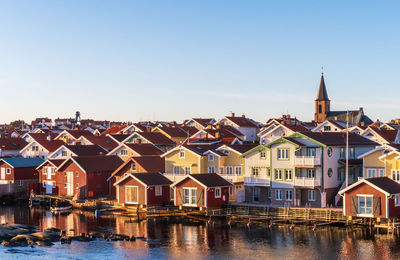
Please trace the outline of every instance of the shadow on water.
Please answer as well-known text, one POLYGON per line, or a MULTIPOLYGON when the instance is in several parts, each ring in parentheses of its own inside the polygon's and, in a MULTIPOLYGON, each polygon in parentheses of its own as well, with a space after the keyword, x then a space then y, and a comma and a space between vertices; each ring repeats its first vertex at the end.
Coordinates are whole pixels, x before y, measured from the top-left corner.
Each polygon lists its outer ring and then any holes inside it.
POLYGON ((277 225, 270 228, 265 224, 253 225, 249 228, 244 224, 235 223, 231 228, 223 221, 214 221, 210 224, 204 222, 187 219, 175 218, 166 218, 150 219, 139 222, 128 217, 109 215, 103 215, 98 218, 91 212, 74 211, 69 214, 63 214, 53 215, 48 211, 40 209, 31 209, 24 207, 0 207, 0 222, 34 225, 43 230, 49 227, 56 227, 67 232, 72 235, 94 231, 117 233, 130 236, 143 237, 134 242, 109 242, 101 240, 86 243, 80 242, 74 242, 70 245, 62 245, 58 243, 51 247, 19 248, 10 248, 0 247, 0 258, 9 258, 22 259, 26 256, 30 259, 41 258, 76 259, 134 259, 161 258, 180 259, 184 258, 213 259, 310 259, 400 259, 399 238, 392 235, 378 234, 367 229, 357 228, 352 229, 343 227, 327 227, 321 228, 314 232, 310 226, 297 226, 291 231, 288 225, 277 225))

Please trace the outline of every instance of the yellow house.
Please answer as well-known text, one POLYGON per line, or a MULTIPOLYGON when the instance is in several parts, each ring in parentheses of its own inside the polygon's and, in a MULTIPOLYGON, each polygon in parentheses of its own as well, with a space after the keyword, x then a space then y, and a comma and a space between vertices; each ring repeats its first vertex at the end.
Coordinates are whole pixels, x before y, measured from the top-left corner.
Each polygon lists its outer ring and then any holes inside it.
POLYGON ((389 145, 383 145, 358 157, 358 158, 363 160, 363 177, 367 178, 372 177, 386 176, 400 182, 400 152, 395 146, 389 145))
POLYGON ((173 125, 175 126, 165 127, 160 127, 158 126, 153 128, 152 131, 153 132, 160 133, 164 135, 178 144, 183 144, 188 137, 189 137, 189 133, 180 127, 173 125))
POLYGON ((160 156, 165 158, 165 175, 173 181, 177 181, 183 178, 186 174, 209 173, 217 173, 220 166, 221 157, 225 155, 215 150, 217 147, 210 145, 180 145, 168 151, 160 156))

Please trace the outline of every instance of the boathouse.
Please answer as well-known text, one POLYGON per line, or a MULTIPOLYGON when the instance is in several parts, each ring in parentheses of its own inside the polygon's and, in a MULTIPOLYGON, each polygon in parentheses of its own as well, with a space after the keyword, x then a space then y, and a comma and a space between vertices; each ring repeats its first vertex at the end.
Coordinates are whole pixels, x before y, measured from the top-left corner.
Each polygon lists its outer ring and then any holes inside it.
POLYGON ((390 178, 384 177, 377 177, 373 178, 368 178, 362 179, 339 192, 339 193, 343 198, 343 213, 345 216, 374 218, 393 218, 400 217, 400 184, 390 178))
POLYGON ((99 155, 91 156, 71 157, 63 162, 56 170, 59 176, 57 185, 59 193, 59 195, 74 196, 81 199, 110 195, 109 185, 108 185, 107 180, 111 175, 111 173, 120 166, 123 162, 118 156, 112 155, 109 156, 99 155))
POLYGON ((36 169, 37 166, 43 163, 43 159, 38 157, 32 158, 26 158, 19 157, 15 158, 4 158, 0 160, 0 195, 22 193, 26 193, 29 184, 38 182, 38 175, 36 169))
POLYGON ((48 159, 36 168, 39 174, 39 192, 42 194, 58 194, 58 190, 57 185, 60 181, 60 175, 56 173, 56 169, 66 160, 60 159, 51 159, 53 160, 48 159))
POLYGON ((191 174, 187 175, 182 179, 173 184, 174 192, 174 200, 175 206, 192 207, 201 207, 208 208, 219 207, 229 202, 229 189, 232 185, 231 183, 219 175, 214 173, 208 173, 204 174, 191 174))
POLYGON ((170 201, 170 186, 172 183, 171 181, 160 173, 128 173, 119 179, 113 186, 116 186, 117 202, 124 205, 138 205, 150 206, 168 204, 170 201))

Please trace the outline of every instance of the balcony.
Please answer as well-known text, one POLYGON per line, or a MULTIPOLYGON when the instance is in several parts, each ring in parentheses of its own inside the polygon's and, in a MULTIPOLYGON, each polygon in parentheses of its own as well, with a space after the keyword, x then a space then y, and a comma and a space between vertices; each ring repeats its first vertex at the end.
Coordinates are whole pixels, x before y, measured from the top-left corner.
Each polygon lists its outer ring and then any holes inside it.
POLYGON ((244 177, 244 185, 251 185, 266 186, 270 186, 270 178, 265 176, 261 177, 244 177))
POLYGON ((244 182, 244 177, 241 175, 231 175, 223 174, 219 174, 219 175, 227 180, 232 183, 244 182))
POLYGON ((321 185, 321 181, 320 178, 316 178, 300 177, 295 177, 294 180, 294 184, 295 186, 308 187, 316 187, 321 185))
POLYGON ((295 156, 294 161, 294 165, 297 166, 312 167, 321 165, 320 158, 313 156, 295 156))

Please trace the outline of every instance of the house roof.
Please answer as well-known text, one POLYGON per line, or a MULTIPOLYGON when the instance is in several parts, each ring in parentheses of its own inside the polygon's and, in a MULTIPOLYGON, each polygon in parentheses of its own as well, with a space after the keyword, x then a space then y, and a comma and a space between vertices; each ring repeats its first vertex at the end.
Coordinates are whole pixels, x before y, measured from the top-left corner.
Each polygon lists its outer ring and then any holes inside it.
POLYGON ((196 122, 202 126, 204 127, 208 127, 206 126, 212 124, 212 122, 216 120, 213 118, 192 118, 192 120, 196 122))
POLYGON ((107 153, 107 151, 97 145, 64 145, 66 148, 72 152, 77 156, 82 156, 99 155, 107 153))
POLYGON ((90 131, 86 130, 64 130, 67 132, 76 139, 77 139, 82 136, 91 135, 92 133, 90 131))
POLYGON ((43 139, 47 139, 50 135, 50 139, 52 140, 60 134, 58 133, 48 132, 50 133, 28 133, 29 136, 35 140, 43 139))
MULTIPOLYGON (((182 128, 174 125, 175 126, 167 126, 157 127, 154 129, 160 129, 158 130, 162 131, 171 137, 175 137, 182 138, 188 137, 188 131, 186 131, 182 128)), ((196 130, 197 132, 197 129, 196 130)))
POLYGON ((127 127, 127 125, 120 125, 118 126, 112 126, 107 129, 101 133, 103 134, 101 135, 112 134, 110 135, 115 134, 119 134, 123 129, 127 127))
POLYGON ((133 157, 132 159, 136 162, 148 172, 164 172, 165 170, 165 159, 158 156, 141 156, 139 157, 133 157))
POLYGON ((126 175, 115 183, 114 182, 114 186, 118 185, 124 181, 129 178, 132 178, 137 180, 143 184, 147 186, 169 185, 173 184, 172 183, 171 181, 160 173, 156 172, 157 173, 131 173, 126 175))
POLYGON ((20 150, 26 146, 28 144, 24 139, 20 138, 7 138, 3 139, 0 139, 0 150, 6 151, 9 150, 20 150))
POLYGON ((226 145, 226 146, 242 154, 254 148, 260 144, 258 144, 230 144, 226 145))
POLYGON ((100 155, 96 155, 94 156, 90 156, 72 157, 73 160, 83 169, 87 172, 98 172, 111 171, 111 172, 118 168, 123 162, 124 161, 117 156, 113 155, 108 156, 100 155))
MULTIPOLYGON (((321 143, 328 146, 342 146, 346 145, 346 133, 342 132, 301 132, 299 133, 303 135, 321 143)), ((380 145, 375 142, 367 138, 357 134, 353 133, 349 133, 349 145, 366 145, 375 146, 380 145)))
POLYGON ((161 155, 163 152, 155 146, 153 144, 143 143, 138 144, 136 143, 130 143, 125 145, 137 153, 142 156, 155 155, 161 155))
POLYGON ((15 168, 20 167, 36 167, 42 164, 45 161, 41 158, 39 157, 29 158, 18 157, 14 158, 6 158, 0 159, 5 162, 11 166, 15 168))
POLYGON ((117 147, 118 145, 118 143, 108 136, 99 136, 91 135, 82 136, 93 144, 98 145, 103 148, 109 151, 110 151, 117 147))
POLYGON ((339 190, 339 194, 343 194, 347 191, 352 189, 363 183, 365 183, 377 188, 378 189, 385 193, 387 194, 385 195, 399 194, 400 192, 400 184, 393 180, 387 177, 376 177, 372 178, 367 178, 360 180, 357 182, 340 191, 339 190))
POLYGON ((47 150, 50 152, 52 152, 56 150, 61 146, 65 144, 62 140, 53 140, 49 141, 46 139, 35 139, 36 142, 42 146, 47 150))
MULTIPOLYGON (((122 142, 123 141, 131 135, 129 134, 110 134, 109 136, 119 142, 122 142)), ((104 132, 101 134, 104 135, 104 132)))
POLYGON ((209 188, 210 187, 219 187, 232 186, 232 184, 228 181, 219 175, 215 173, 203 173, 201 174, 190 174, 190 177, 194 179, 205 186, 209 188))
POLYGON ((136 134, 142 137, 147 140, 151 143, 155 145, 169 145, 174 146, 177 144, 172 140, 168 138, 168 137, 163 134, 156 132, 137 132, 136 134))
POLYGON ((281 124, 294 132, 305 132, 310 131, 309 129, 301 125, 297 124, 295 125, 283 124, 281 124))
POLYGON ((361 107, 359 110, 343 111, 330 111, 327 115, 326 120, 337 120, 341 121, 346 122, 347 115, 347 111, 349 114, 349 124, 355 124, 362 125, 360 124, 368 125, 373 123, 373 122, 368 116, 364 115, 363 109, 361 107))
POLYGON ((226 118, 240 127, 258 127, 253 121, 248 118, 244 117, 245 116, 239 117, 227 116, 224 118, 226 118))
POLYGON ((47 163, 49 163, 53 165, 57 168, 66 160, 64 159, 49 159, 45 161, 36 168, 37 169, 39 169, 47 163))
POLYGON ((317 101, 329 101, 329 100, 325 84, 324 79, 323 72, 321 75, 321 78, 318 93, 316 100, 317 101))
POLYGON ((395 140, 398 133, 398 130, 394 130, 382 128, 377 127, 373 126, 369 126, 370 129, 372 130, 388 142, 391 143, 393 143, 395 140))

